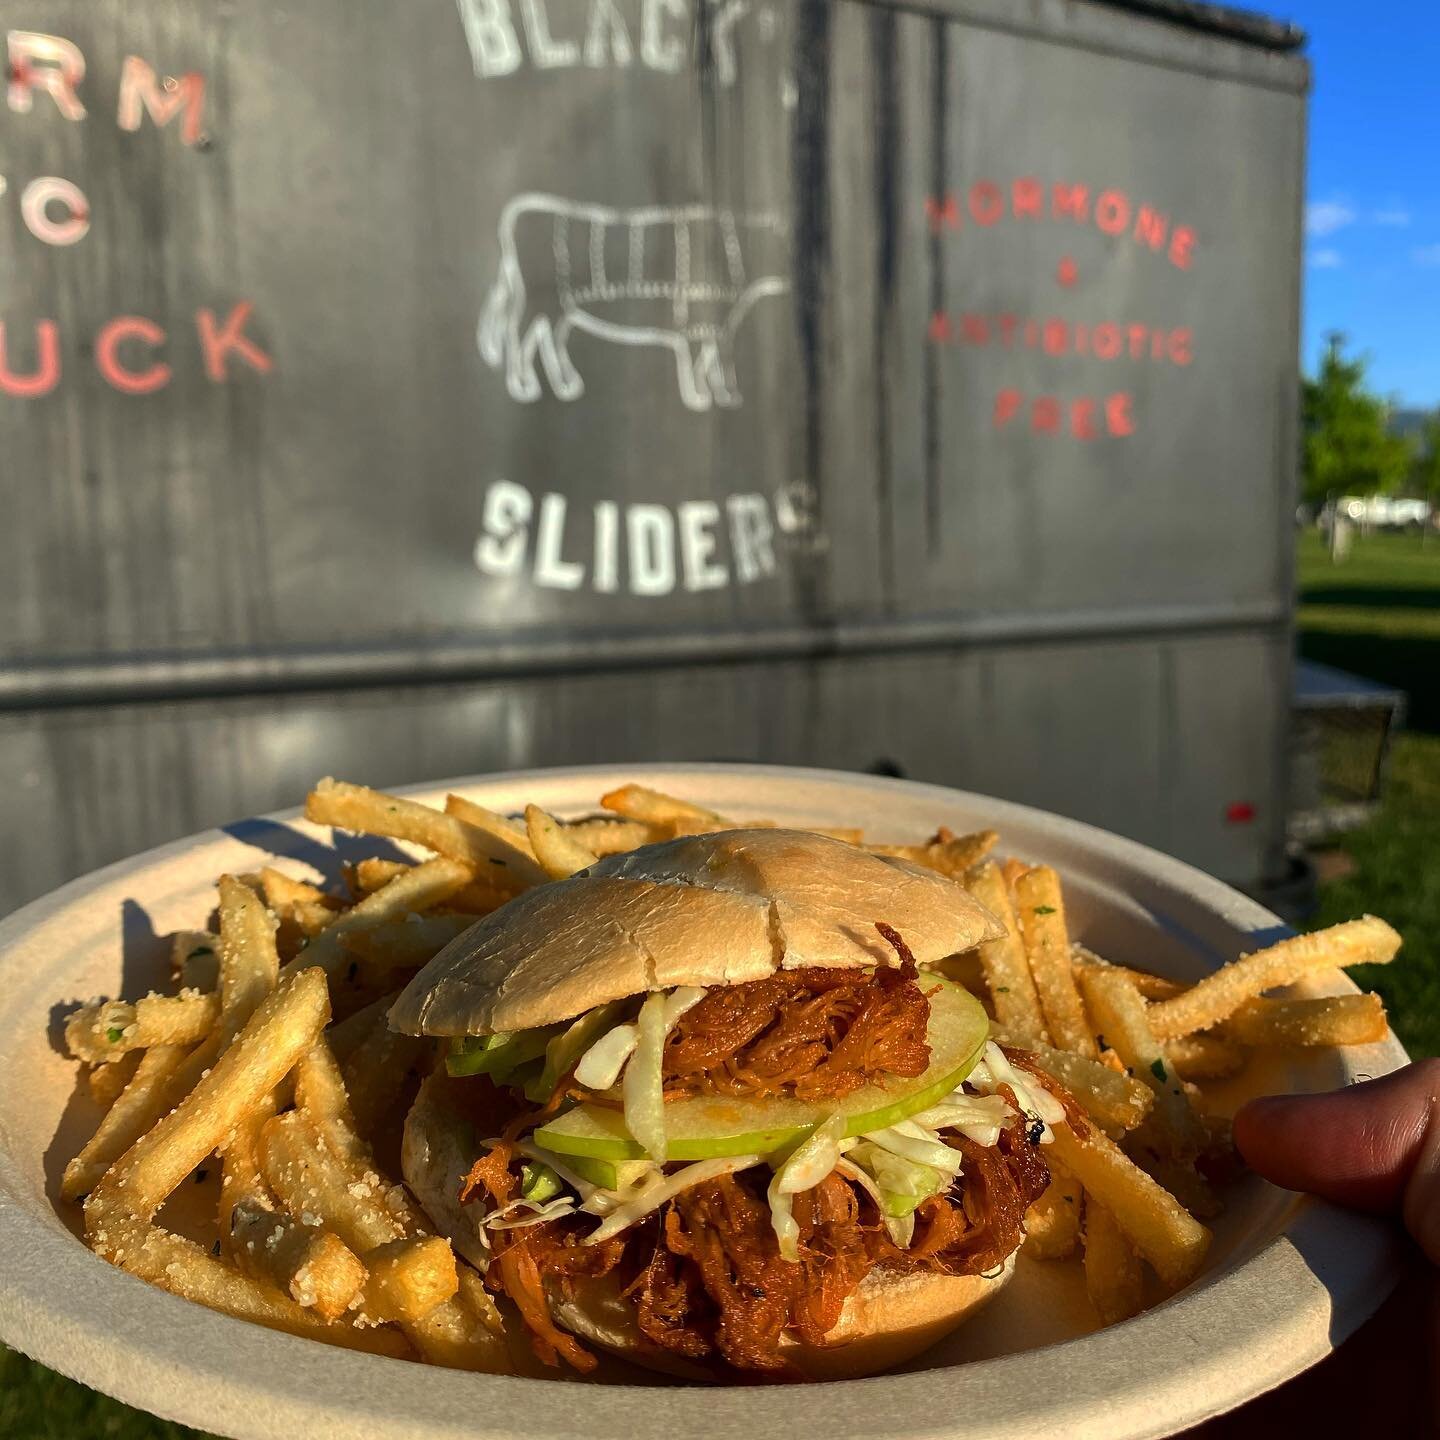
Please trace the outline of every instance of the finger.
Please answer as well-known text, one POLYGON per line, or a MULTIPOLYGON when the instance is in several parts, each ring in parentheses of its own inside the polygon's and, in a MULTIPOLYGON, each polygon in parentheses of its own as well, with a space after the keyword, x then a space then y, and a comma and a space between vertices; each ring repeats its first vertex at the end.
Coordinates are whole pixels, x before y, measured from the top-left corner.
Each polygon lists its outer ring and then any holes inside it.
POLYGON ((1269 1097, 1247 1103, 1234 1118, 1234 1138, 1243 1157, 1254 1170, 1282 1187, 1310 1192, 1355 1208, 1400 1214, 1429 1257, 1440 1264, 1440 1060, 1426 1060, 1380 1079, 1324 1095, 1269 1097))

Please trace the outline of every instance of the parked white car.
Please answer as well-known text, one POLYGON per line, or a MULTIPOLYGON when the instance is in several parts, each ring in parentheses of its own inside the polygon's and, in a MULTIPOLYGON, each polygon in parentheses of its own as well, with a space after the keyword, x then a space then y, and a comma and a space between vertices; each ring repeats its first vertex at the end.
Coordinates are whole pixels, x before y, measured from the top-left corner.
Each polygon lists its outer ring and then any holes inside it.
POLYGON ((1337 503, 1338 512, 1347 519, 1365 529, 1394 530, 1421 530, 1431 522, 1432 508, 1430 502, 1421 498, 1376 495, 1367 497, 1353 496, 1342 496, 1337 503))

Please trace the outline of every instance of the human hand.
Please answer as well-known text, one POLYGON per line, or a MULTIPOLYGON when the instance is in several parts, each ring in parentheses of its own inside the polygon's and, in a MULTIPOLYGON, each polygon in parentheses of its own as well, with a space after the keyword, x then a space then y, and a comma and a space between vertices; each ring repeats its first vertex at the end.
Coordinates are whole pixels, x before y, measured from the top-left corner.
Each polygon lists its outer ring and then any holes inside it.
POLYGON ((1440 1059, 1422 1060, 1390 1075, 1324 1095, 1266 1097, 1248 1102, 1234 1117, 1234 1140, 1249 1167, 1282 1188, 1306 1191, 1353 1208, 1398 1215, 1429 1259, 1440 1266, 1440 1059))

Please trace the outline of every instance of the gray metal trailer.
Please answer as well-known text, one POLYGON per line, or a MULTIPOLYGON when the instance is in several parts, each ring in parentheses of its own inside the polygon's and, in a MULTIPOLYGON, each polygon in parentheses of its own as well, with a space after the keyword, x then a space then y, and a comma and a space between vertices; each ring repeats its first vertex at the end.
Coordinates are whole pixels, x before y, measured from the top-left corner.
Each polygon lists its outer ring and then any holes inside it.
POLYGON ((93 866, 189 830, 290 803, 326 771, 381 784, 548 763, 661 758, 746 759, 897 771, 1040 804, 1142 838, 1243 884, 1277 874, 1283 855, 1305 66, 1291 28, 1178 0, 1118 5, 1058 0, 302 0, 283 9, 184 0, 17 0, 5 9, 8 78, 0 122, 0 621, 0 908, 93 866))

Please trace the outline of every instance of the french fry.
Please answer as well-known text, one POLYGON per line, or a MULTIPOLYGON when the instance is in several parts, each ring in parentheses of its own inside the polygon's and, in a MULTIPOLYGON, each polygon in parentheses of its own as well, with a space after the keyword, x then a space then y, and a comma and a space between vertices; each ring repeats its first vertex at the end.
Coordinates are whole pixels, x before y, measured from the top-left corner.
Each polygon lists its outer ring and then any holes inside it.
POLYGON ((259 1204, 250 1202, 236 1207, 230 1230, 230 1249, 244 1269, 257 1278, 270 1281, 303 1308, 312 1309, 322 1320, 333 1321, 344 1315, 366 1288, 370 1272, 354 1253, 333 1232, 300 1223, 259 1204))
POLYGON ((326 1040, 337 1059, 344 1060, 350 1056, 377 1024, 385 1024, 385 1016, 399 994, 398 987, 328 1027, 326 1033, 326 1040))
POLYGON ((460 1301, 492 1336, 503 1336, 505 1332, 505 1322, 493 1297, 485 1287, 481 1276, 467 1264, 460 1264, 458 1268, 460 1301))
POLYGON ((369 834, 382 835, 415 843, 498 880, 503 877, 512 889, 523 889, 545 881, 545 874, 520 844, 419 803, 363 787, 326 778, 308 795, 304 814, 310 821, 369 834))
POLYGON ((437 1306, 421 1319, 406 1325, 406 1334, 419 1352, 430 1363, 450 1368, 483 1373, 508 1374, 515 1370, 506 1342, 502 1324, 494 1305, 475 1273, 462 1266, 460 1270, 460 1295, 437 1306), (493 1315, 495 1324, 488 1323, 493 1315))
POLYGON ((260 881, 267 906, 274 912, 296 905, 318 905, 330 910, 342 909, 342 902, 311 883, 295 879, 272 867, 264 867, 260 872, 260 881))
POLYGON ((431 1049, 431 1042, 419 1037, 404 1035, 391 1029, 382 1015, 349 1056, 343 1067, 344 1084, 359 1133, 372 1136, 399 1098, 405 1075, 422 1064, 431 1049))
POLYGON ((248 887, 228 875, 219 880, 220 905, 219 982, 222 1010, 219 1025, 228 1037, 237 1034, 265 998, 274 990, 280 970, 275 943, 275 922, 257 895, 248 887))
POLYGON ((219 1150, 222 1162, 222 1174, 217 1219, 222 1251, 235 1255, 236 1216, 242 1210, 270 1209, 270 1196, 260 1172, 256 1153, 260 1129, 277 1108, 277 1097, 273 1093, 237 1122, 219 1150))
POLYGON ((160 1045, 188 1047, 197 1043, 210 1033, 220 1014, 219 996, 188 991, 176 996, 150 995, 134 1003, 112 1000, 81 1007, 70 1016, 64 1029, 67 1047, 73 1056, 93 1065, 120 1058, 130 1051, 160 1045))
POLYGON ((1059 1164, 1050 1164, 1051 1180, 1046 1189, 1029 1208, 1025 1217, 1026 1238, 1024 1245, 1026 1253, 1043 1260, 1061 1260, 1073 1255, 1079 1240, 1083 1191, 1075 1177, 1059 1164))
MULTIPOLYGON (((429 1234, 432 1229, 403 1186, 392 1183, 379 1173, 369 1146, 359 1133, 341 1070, 327 1041, 322 1037, 302 1058, 296 1068, 296 1099, 304 1124, 308 1125, 337 1166, 348 1168, 351 1186, 349 1198, 363 1200, 368 1196, 382 1196, 384 1210, 400 1224, 402 1235, 429 1234)), ((333 1166, 320 1172, 333 1183, 337 1183, 338 1171, 333 1166)), ((351 1227, 350 1234, 358 1235, 362 1232, 351 1227)), ((371 1249, 367 1243, 356 1248, 371 1249)))
POLYGON ((1088 1295, 1102 1323, 1108 1325, 1130 1318, 1143 1308, 1143 1278, 1138 1256, 1112 1214, 1092 1196, 1087 1196, 1084 1211, 1084 1271, 1088 1295))
POLYGON ((927 967, 969 991, 986 1006, 987 1011, 994 1020, 994 1009, 989 996, 987 978, 977 949, 942 958, 927 967))
POLYGON ((329 1013, 323 973, 304 970, 264 1000, 238 1035, 236 1041, 187 1097, 114 1165, 86 1204, 87 1226, 92 1233, 114 1216, 130 1215, 147 1224, 176 1187, 221 1143, 244 1117, 264 1102, 319 1037, 329 1013))
POLYGON ((1151 1120, 1168 1153, 1181 1158, 1191 1158, 1203 1149, 1204 1135, 1178 1072, 1172 1069, 1148 1023, 1146 1003, 1129 979, 1101 965, 1079 968, 1079 982, 1091 1020, 1131 1073, 1151 1088, 1156 1097, 1151 1120))
POLYGON ((1014 901, 1026 955, 1050 1037, 1055 1045, 1086 1058, 1096 1058, 1098 1053, 1071 969, 1069 941, 1059 878, 1051 867, 1038 865, 1017 878, 1014 885, 1014 901))
POLYGON ((456 1261, 448 1241, 436 1236, 417 1236, 397 1239, 382 1244, 366 1254, 365 1263, 369 1276, 364 1285, 361 1307, 365 1314, 403 1322, 418 1322, 439 1305, 455 1296, 459 1287, 456 1261))
POLYGON ((671 828, 671 833, 692 833, 697 830, 732 828, 732 822, 717 813, 658 791, 634 784, 627 784, 602 796, 600 802, 603 808, 631 819, 671 828))
MULTIPOLYGON (((263 1128, 260 1145, 261 1167, 268 1183, 291 1214, 312 1214, 350 1246, 369 1267, 372 1253, 397 1241, 417 1238, 416 1214, 402 1187, 388 1184, 378 1172, 351 1165, 324 1140, 311 1115, 298 1109, 274 1118, 263 1128)), ((418 1317, 380 1311, 367 1311, 373 1320, 394 1319, 409 1323, 418 1317)), ((376 1289, 376 1303, 384 1303, 385 1289, 376 1289)), ((418 1293, 405 1302, 411 1308, 422 1299, 418 1293)), ((399 1285, 403 1268, 392 1273, 399 1285)))
POLYGON ((623 819, 615 815, 587 815, 581 819, 563 819, 559 824, 569 837, 596 855, 622 855, 627 851, 670 838, 670 831, 662 825, 652 825, 642 819, 623 819))
POLYGON ((359 1137, 342 1072, 326 1039, 322 1036, 298 1061, 295 1076, 295 1102, 318 1135, 338 1157, 362 1166, 369 1165, 369 1149, 359 1137))
POLYGON ((1389 1031, 1384 1006, 1378 994, 1365 993, 1306 999, 1255 999, 1239 1007, 1226 1023, 1227 1033, 1246 1045, 1334 1046, 1373 1043, 1382 1040, 1389 1031))
POLYGON ((1184 992, 1188 987, 1183 983, 1142 970, 1115 964, 1099 956, 1079 942, 1072 942, 1071 949, 1072 961, 1076 967, 1088 965, 1100 967, 1123 975, 1139 992, 1147 1000, 1169 999, 1184 992))
POLYGON ((999 867, 993 862, 985 862, 968 873, 965 883, 970 894, 1005 926, 1006 934, 999 939, 981 945, 978 950, 998 1024, 1020 1044, 1044 1043, 1050 1038, 1005 881, 999 867))
POLYGON ((533 860, 537 859, 530 842, 526 826, 466 798, 453 793, 446 796, 445 812, 479 829, 487 831, 508 844, 519 848, 533 860))
POLYGON ((1368 915, 1359 920, 1341 923, 1324 930, 1291 938, 1260 951, 1250 953, 1210 974, 1179 996, 1151 1005, 1150 1024, 1158 1038, 1169 1040, 1211 1027, 1228 1018, 1246 1002, 1268 989, 1291 984, 1313 971, 1363 964, 1378 964, 1391 962, 1400 947, 1401 937, 1382 920, 1368 915))
POLYGON ((92 1101, 106 1111, 113 1106, 133 1078, 142 1057, 142 1052, 137 1050, 129 1052, 118 1060, 100 1063, 91 1067, 87 1079, 87 1085, 92 1101))
POLYGON ((1211 1219, 1220 1214, 1222 1208, 1213 1189, 1191 1160, 1147 1152, 1142 1149, 1133 1158, 1193 1216, 1201 1220, 1211 1219))
POLYGON ((670 833, 666 828, 643 821, 615 817, 593 816, 579 819, 559 822, 569 837, 598 856, 622 853, 668 838, 670 833))
MULTIPOLYGON (((277 985, 279 970, 276 922, 252 888, 227 875, 219 880, 219 993, 223 1008, 216 1043, 222 1047, 229 1044, 277 985)), ((233 1229, 235 1208, 243 1201, 257 1207, 264 1199, 253 1152, 258 1125, 266 1113, 274 1112, 275 1100, 273 1094, 239 1118, 218 1145, 222 1167, 219 1225, 223 1246, 233 1229)))
POLYGON ((342 932, 338 938, 339 948, 349 960, 335 971, 336 977, 373 984, 383 983, 393 972, 417 969, 474 924, 475 917, 468 915, 425 915, 387 922, 372 928, 342 932))
POLYGON ((1136 1129, 1143 1121, 1154 1104, 1153 1092, 1139 1080, 1095 1061, 1044 1045, 1035 1044, 1023 1045, 1019 1039, 1002 1030, 995 1037, 1004 1043, 1017 1045, 1028 1052, 1038 1067, 1058 1081, 1098 1124, 1114 1132, 1136 1129))
POLYGON ((489 886, 477 881, 463 887, 447 900, 444 907, 447 912, 456 912, 468 915, 473 919, 487 915, 500 908, 515 897, 514 893, 489 886))
POLYGON ((1112 1212, 1116 1224, 1171 1290, 1179 1289, 1196 1275, 1210 1243, 1210 1232, 1183 1209, 1179 1202, 1136 1165, 1099 1130, 1092 1128, 1082 1140, 1066 1124, 1053 1127, 1053 1153, 1080 1181, 1087 1193, 1112 1212))
POLYGON ((964 836, 933 840, 924 845, 870 845, 866 847, 872 854, 904 859, 957 880, 962 879, 971 868, 982 862, 998 841, 998 834, 991 829, 964 836))
POLYGON ((64 1199, 75 1200, 91 1192, 115 1161, 135 1144, 171 1106, 171 1097, 178 1093, 172 1081, 187 1052, 180 1046, 155 1046, 141 1053, 136 1072, 105 1115, 92 1138, 64 1168, 60 1192, 64 1199))
POLYGON ((1004 860, 1001 864, 1001 872, 1006 884, 1012 891, 1021 877, 1028 873, 1030 867, 1023 862, 1013 857, 1004 860))
POLYGON ((564 879, 595 864, 599 857, 587 849, 564 830, 555 819, 535 805, 527 805, 525 812, 531 850, 551 880, 564 879))
POLYGON ((1167 1062, 1184 1080, 1194 1082, 1225 1079, 1239 1072, 1247 1062, 1246 1050, 1221 1034, 1203 1032, 1177 1038, 1164 1044, 1164 1054, 1167 1062))
POLYGON ((230 1048, 193 1090, 108 1170, 85 1204, 86 1239, 97 1254, 135 1275, 199 1303, 298 1334, 395 1354, 399 1349, 390 1338, 328 1324, 269 1285, 240 1273, 193 1243, 153 1225, 154 1217, 172 1192, 258 1105, 262 1105, 319 1035, 329 1014, 324 974, 313 970, 302 972, 274 992, 255 1011, 230 1048))
POLYGON ((318 935, 334 922, 338 913, 336 909, 316 902, 303 901, 287 906, 281 913, 282 923, 286 921, 293 925, 300 936, 308 940, 318 935))
POLYGON ((353 895, 361 898, 378 890, 390 881, 416 867, 410 862, 378 857, 367 857, 344 867, 344 873, 353 895))
MULTIPOLYGON (((445 898, 443 902, 446 909, 460 911, 478 916, 490 913, 514 897, 515 892, 478 880, 472 880, 445 898)), ((391 880, 414 868, 406 863, 370 857, 349 868, 348 875, 352 891, 362 897, 374 893, 391 880)))
POLYGON ((468 867, 454 860, 442 857, 406 870, 337 918, 329 927, 285 967, 285 973, 318 965, 332 980, 347 971, 354 957, 345 949, 345 939, 362 930, 372 930, 391 921, 403 920, 411 914, 431 909, 469 883, 470 873, 468 867))

